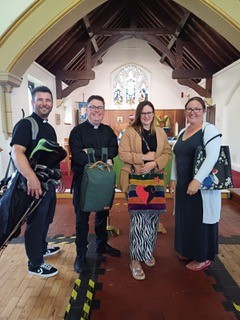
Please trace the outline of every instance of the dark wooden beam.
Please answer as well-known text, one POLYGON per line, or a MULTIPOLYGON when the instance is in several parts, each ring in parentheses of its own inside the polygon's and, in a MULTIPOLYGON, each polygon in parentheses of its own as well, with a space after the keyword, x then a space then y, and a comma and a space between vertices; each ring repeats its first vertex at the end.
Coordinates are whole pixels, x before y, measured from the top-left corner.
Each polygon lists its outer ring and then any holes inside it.
POLYGON ((126 36, 118 35, 120 36, 113 36, 107 39, 103 45, 101 47, 99 51, 92 55, 91 62, 92 63, 91 65, 92 69, 96 64, 99 58, 100 57, 111 47, 115 44, 119 42, 127 39, 132 38, 132 37, 128 35, 129 36, 124 35, 126 36))
POLYGON ((192 80, 191 79, 185 80, 187 79, 178 79, 178 83, 182 85, 187 86, 191 88, 199 94, 200 96, 205 97, 206 92, 204 88, 197 84, 192 80))
POLYGON ((57 79, 56 77, 56 95, 57 99, 62 99, 62 81, 61 79, 57 79))
MULTIPOLYGON (((92 54, 91 49, 91 43, 89 40, 86 44, 85 49, 85 69, 87 70, 91 70, 92 66, 91 59, 92 54)), ((100 60, 102 59, 98 59, 98 63, 99 61, 100 60)))
MULTIPOLYGON (((88 32, 89 37, 95 51, 96 52, 98 52, 99 48, 96 40, 96 36, 92 30, 92 29, 88 16, 84 16, 86 17, 83 17, 83 21, 87 32, 88 32)), ((98 62, 99 62, 100 65, 103 62, 101 58, 100 58, 98 62)))
POLYGON ((212 96, 212 78, 207 78, 206 81, 206 87, 204 88, 195 82, 191 79, 178 79, 178 83, 182 85, 187 86, 191 88, 195 91, 201 96, 207 98, 211 98, 212 96))
POLYGON ((183 42, 178 39, 177 38, 176 45, 176 60, 175 69, 180 69, 182 68, 183 60, 183 42))
POLYGON ((107 20, 109 23, 114 22, 116 22, 119 17, 121 13, 126 7, 126 1, 120 0, 116 0, 112 1, 108 1, 108 5, 100 8, 99 7, 94 11, 96 11, 94 15, 95 16, 94 25, 95 25, 99 27, 98 29, 101 29, 106 23, 107 20))
POLYGON ((66 97, 70 94, 76 89, 80 87, 83 87, 88 85, 90 81, 88 80, 78 80, 76 81, 72 84, 70 85, 66 88, 62 90, 62 97, 60 98, 64 98, 66 97))
POLYGON ((97 35, 106 36, 125 35, 130 35, 134 36, 139 34, 148 35, 153 35, 157 36, 164 35, 169 35, 173 34, 174 30, 173 28, 117 28, 99 29, 95 29, 94 27, 94 34, 97 35))
POLYGON ((130 22, 130 28, 134 29, 135 28, 136 30, 137 26, 137 14, 135 4, 133 1, 130 1, 129 5, 128 3, 129 15, 131 19, 130 22))
MULTIPOLYGON (((198 62, 201 67, 202 65, 202 69, 183 69, 183 60, 184 48, 187 47, 188 49, 189 44, 179 39, 177 39, 176 46, 176 61, 175 70, 173 70, 172 74, 172 78, 175 79, 187 79, 212 78, 212 74, 213 75, 215 70, 212 65, 210 66, 208 62, 207 61, 204 65, 200 62, 198 62)), ((192 52, 193 51, 195 50, 191 48, 192 52)), ((194 58, 196 57, 193 54, 194 58)))
MULTIPOLYGON (((167 47, 170 51, 171 49, 175 43, 177 39, 181 33, 190 15, 190 12, 188 11, 186 11, 180 22, 175 31, 167 47)), ((166 57, 166 54, 164 53, 161 58, 160 61, 162 63, 163 63, 166 57)))
POLYGON ((162 52, 165 53, 169 60, 172 66, 175 67, 175 59, 174 55, 159 39, 154 36, 150 35, 146 35, 140 34, 142 35, 138 35, 135 37, 146 41, 150 44, 157 48, 158 49, 162 52))
POLYGON ((55 72, 55 74, 58 79, 65 80, 91 80, 95 79, 95 72, 91 70, 82 70, 78 71, 70 70, 59 70, 55 72))
POLYGON ((205 85, 206 89, 206 93, 205 97, 207 98, 211 98, 212 96, 212 80, 213 82, 212 76, 211 78, 207 78, 206 81, 206 87, 205 85))
POLYGON ((195 69, 190 70, 175 69, 172 73, 172 78, 175 79, 195 79, 204 78, 208 78, 212 77, 213 73, 209 70, 205 70, 195 69))
POLYGON ((190 56, 194 57, 195 60, 201 65, 205 68, 206 68, 210 69, 212 73, 215 73, 217 71, 216 66, 210 59, 208 55, 202 50, 200 50, 198 46, 196 46, 193 42, 183 41, 182 45, 184 49, 190 56))
POLYGON ((55 73, 55 70, 58 70, 62 68, 62 69, 67 68, 67 67, 71 62, 73 60, 78 56, 80 52, 84 50, 85 44, 85 42, 76 42, 67 52, 61 59, 59 59, 57 66, 57 69, 55 69, 56 67, 52 68, 52 72, 55 73))

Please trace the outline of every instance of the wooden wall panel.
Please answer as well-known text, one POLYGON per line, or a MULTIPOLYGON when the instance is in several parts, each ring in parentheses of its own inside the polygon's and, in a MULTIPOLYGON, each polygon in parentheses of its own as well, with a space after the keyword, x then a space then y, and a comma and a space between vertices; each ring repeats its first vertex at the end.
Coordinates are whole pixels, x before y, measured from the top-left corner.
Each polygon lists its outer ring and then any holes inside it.
MULTIPOLYGON (((117 134, 126 127, 129 123, 129 116, 134 114, 136 110, 106 110, 105 113, 104 120, 103 118, 103 123, 110 125, 112 128, 116 133, 117 134), (122 124, 118 124, 118 117, 122 117, 122 124)), ((168 136, 174 136, 175 124, 177 121, 179 131, 183 128, 185 127, 185 121, 184 110, 182 109, 163 109, 161 110, 156 110, 156 115, 161 117, 162 118, 166 115, 168 115, 170 120, 170 129, 167 133, 168 136)))

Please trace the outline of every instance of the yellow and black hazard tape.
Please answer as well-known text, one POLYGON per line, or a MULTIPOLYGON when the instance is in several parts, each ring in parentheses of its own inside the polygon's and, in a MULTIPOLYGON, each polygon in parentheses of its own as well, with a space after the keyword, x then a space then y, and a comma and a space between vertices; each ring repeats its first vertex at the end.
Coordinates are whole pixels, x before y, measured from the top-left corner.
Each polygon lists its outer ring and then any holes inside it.
POLYGON ((83 307, 82 314, 80 320, 87 320, 89 318, 92 302, 94 296, 95 282, 91 279, 89 279, 88 286, 86 293, 86 298, 83 307))
POLYGON ((71 293, 70 299, 67 305, 65 313, 64 319, 67 319, 67 317, 71 309, 71 308, 73 301, 76 301, 80 286, 81 282, 81 279, 76 279, 74 285, 74 287, 71 293))
MULTIPOLYGON (((59 236, 49 237, 47 238, 47 242, 50 244, 69 244, 74 243, 75 241, 76 236, 75 235, 66 237, 67 236, 61 235, 59 236)), ((15 238, 11 240, 11 244, 20 244, 24 243, 24 236, 18 237, 19 238, 15 238)))
MULTIPOLYGON (((82 306, 81 314, 79 319, 81 320, 85 320, 89 319, 89 317, 91 309, 92 302, 94 297, 95 289, 95 282, 93 279, 89 279, 88 284, 86 287, 86 291, 84 295, 83 299, 81 299, 80 303, 82 306)), ((84 286, 81 286, 82 282, 81 283, 81 279, 76 279, 73 290, 72 291, 70 299, 66 308, 65 313, 64 319, 66 320, 71 319, 71 311, 74 304, 75 304, 79 294, 80 290, 80 289, 84 289, 84 286)))

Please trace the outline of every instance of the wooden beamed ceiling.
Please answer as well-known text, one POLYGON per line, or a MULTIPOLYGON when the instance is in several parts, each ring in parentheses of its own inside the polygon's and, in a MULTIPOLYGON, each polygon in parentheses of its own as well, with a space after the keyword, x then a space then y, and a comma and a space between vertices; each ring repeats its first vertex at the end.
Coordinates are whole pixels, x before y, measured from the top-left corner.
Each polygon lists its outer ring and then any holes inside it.
POLYGON ((155 51, 159 56, 159 62, 167 65, 172 68, 172 78, 177 80, 181 85, 189 86, 202 96, 210 98, 212 93, 212 75, 240 58, 240 52, 218 33, 193 14, 173 1, 169 0, 154 0, 150 1, 140 0, 109 0, 81 19, 63 34, 35 60, 42 66, 56 76, 57 98, 61 99, 67 96, 76 88, 88 85, 95 77, 93 69, 96 65, 103 63, 102 57, 115 44, 126 39, 135 38, 146 41, 155 51), (207 79, 205 88, 201 87, 198 83, 203 79, 207 79), (62 89, 62 81, 67 84, 68 88, 62 89))

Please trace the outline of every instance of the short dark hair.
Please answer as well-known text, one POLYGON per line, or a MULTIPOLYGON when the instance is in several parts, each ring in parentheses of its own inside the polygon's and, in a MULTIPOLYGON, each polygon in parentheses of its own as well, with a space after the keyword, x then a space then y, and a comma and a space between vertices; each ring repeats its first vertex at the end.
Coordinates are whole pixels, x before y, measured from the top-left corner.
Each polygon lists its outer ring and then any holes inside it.
POLYGON ((92 95, 88 98, 87 102, 87 106, 91 101, 91 100, 95 100, 93 99, 99 100, 103 102, 103 106, 105 107, 105 102, 103 97, 99 95, 92 95))
POLYGON ((185 106, 185 110, 186 108, 189 103, 189 102, 194 101, 198 101, 201 105, 204 110, 206 109, 206 105, 204 101, 201 97, 196 96, 191 98, 186 102, 185 106))
POLYGON ((32 99, 33 101, 37 92, 46 92, 50 94, 53 101, 53 96, 51 91, 48 87, 44 86, 37 86, 39 87, 35 87, 32 91, 31 93, 32 97, 32 99))

